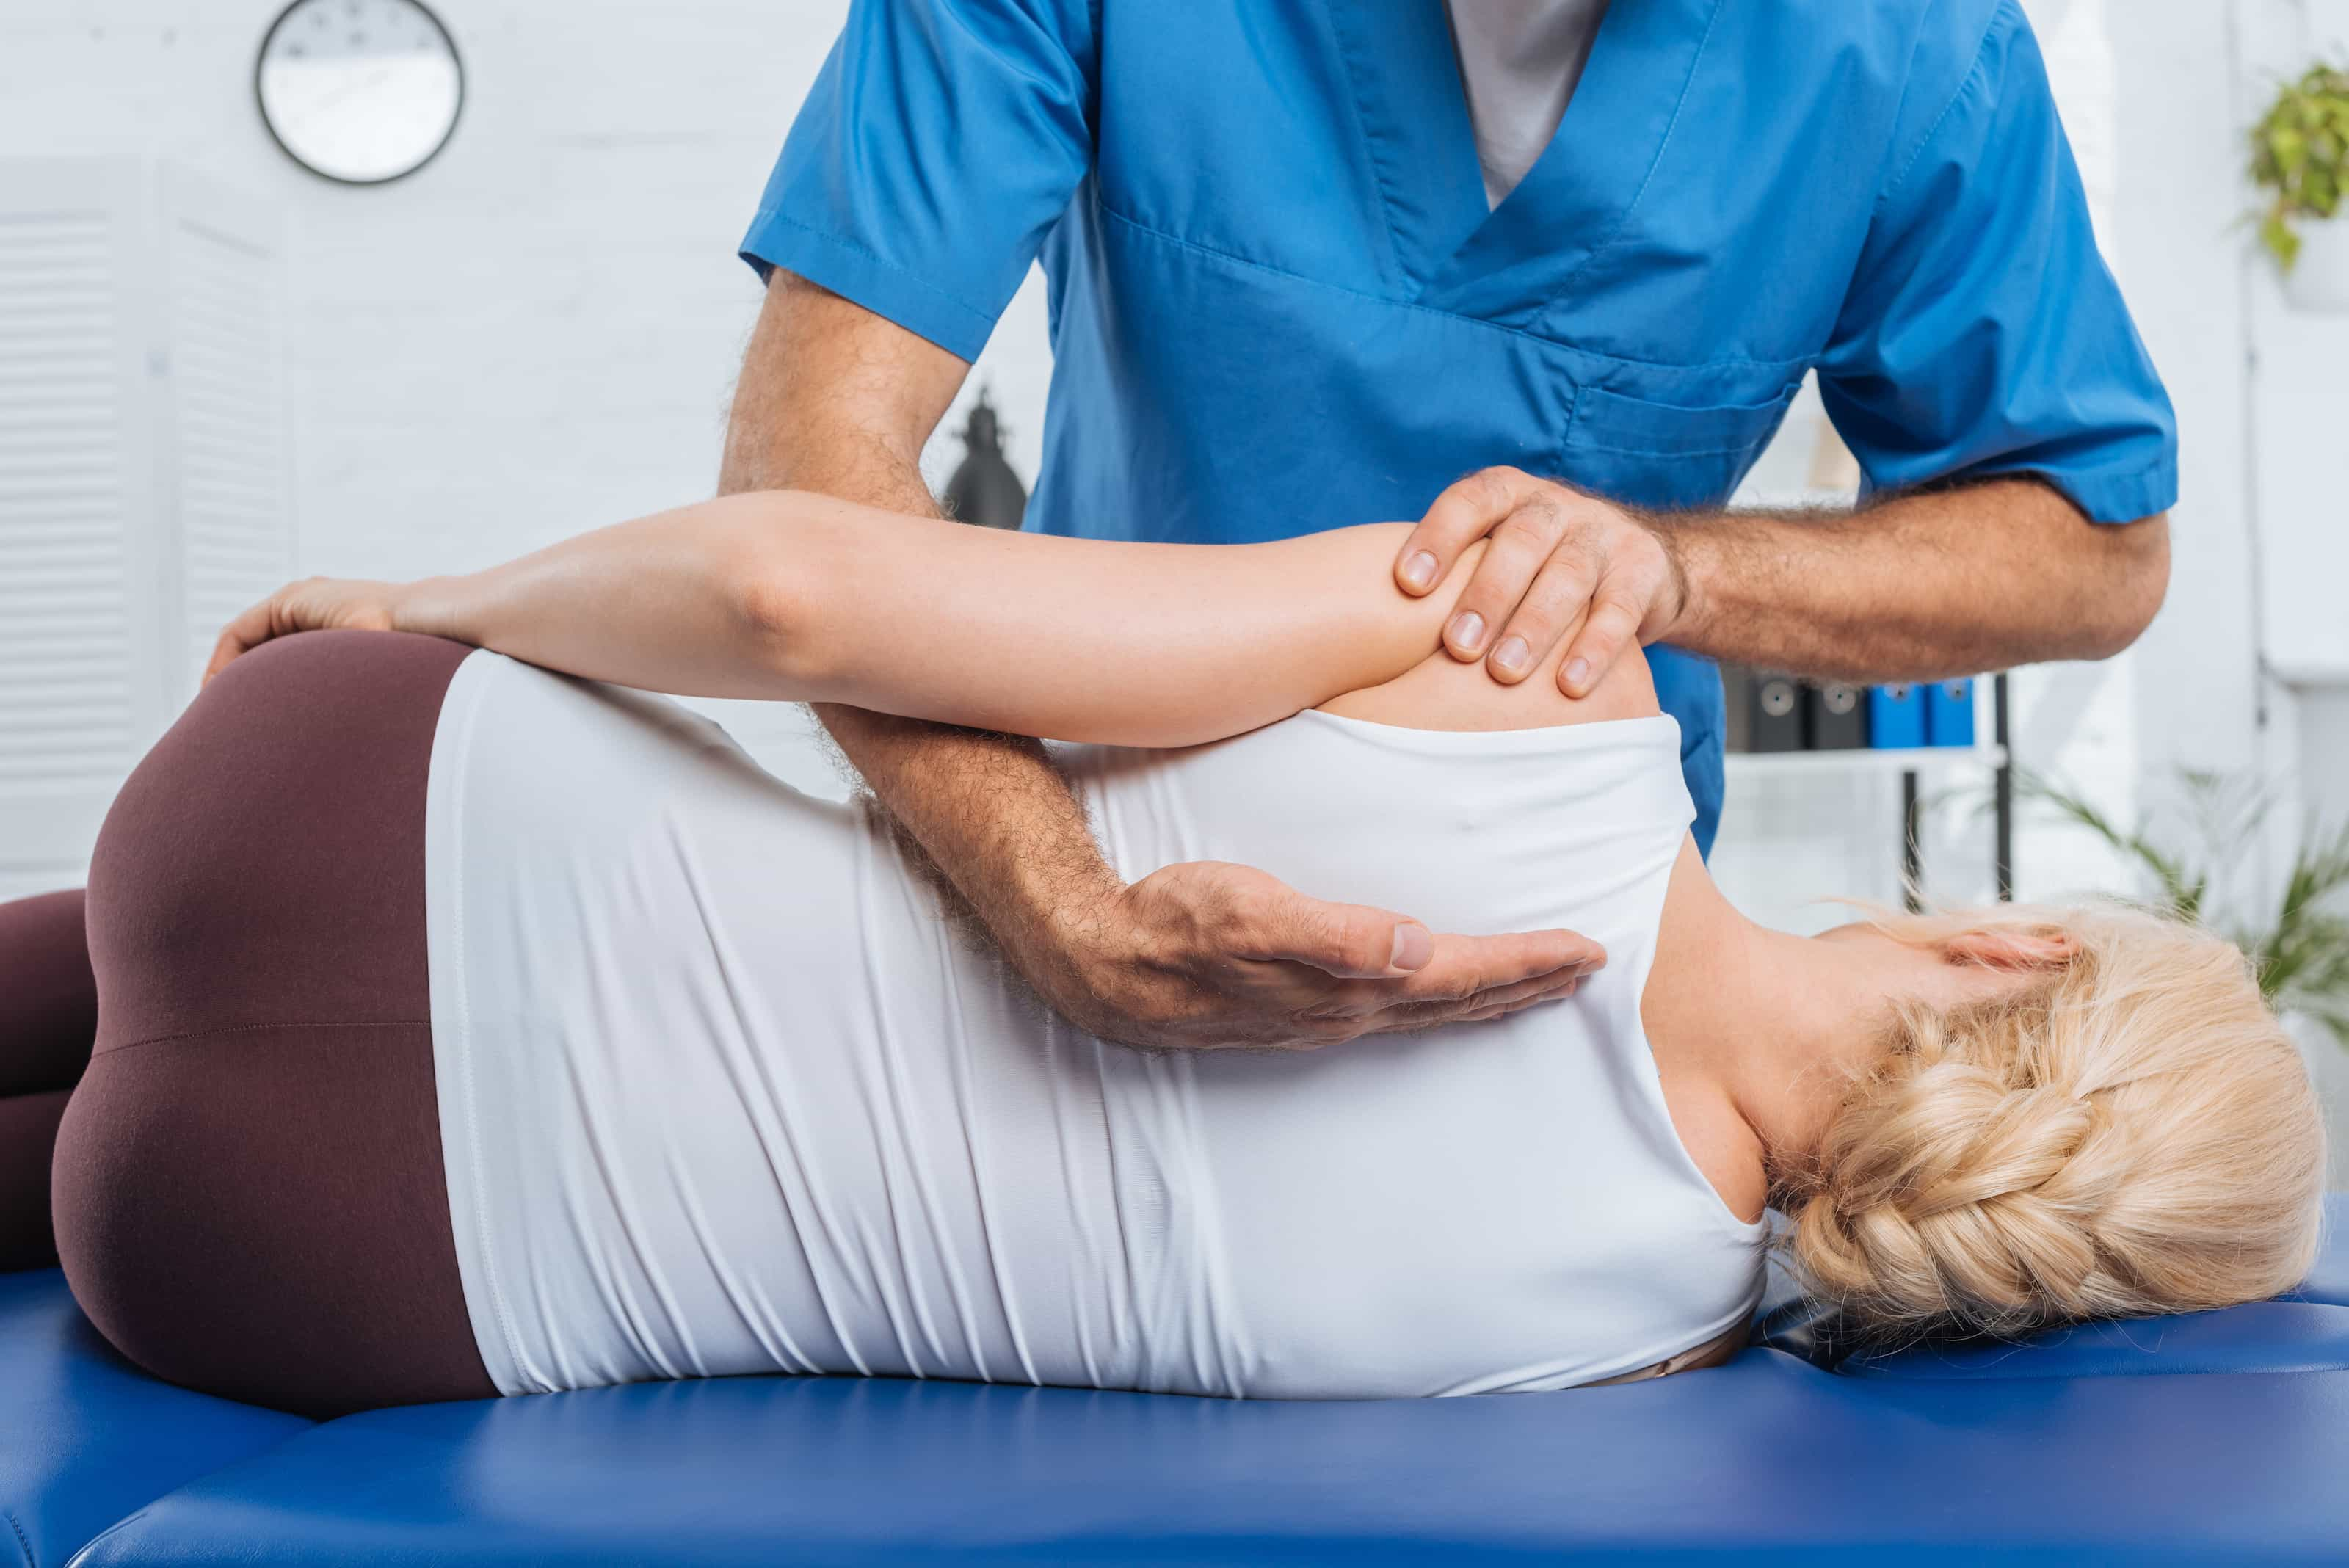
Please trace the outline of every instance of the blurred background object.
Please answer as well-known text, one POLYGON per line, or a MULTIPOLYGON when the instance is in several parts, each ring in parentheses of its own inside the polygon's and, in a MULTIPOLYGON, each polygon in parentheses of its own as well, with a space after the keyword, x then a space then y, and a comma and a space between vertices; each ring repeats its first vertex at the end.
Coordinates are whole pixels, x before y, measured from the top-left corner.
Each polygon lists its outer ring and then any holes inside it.
POLYGON ((286 239, 281 213, 172 163, 121 156, 0 160, 0 897, 75 879, 105 809, 128 769, 186 701, 224 619, 293 575, 295 561, 282 379, 286 239))
POLYGON ((453 40, 437 16, 418 0, 295 0, 280 12, 264 36, 255 74, 256 99, 266 128, 289 158, 324 178, 357 184, 385 182, 415 171, 438 153, 453 132, 463 100, 463 73, 453 40))
POLYGON ((941 495, 947 513, 958 520, 983 526, 1016 530, 1020 528, 1028 498, 1026 487, 1003 453, 999 418, 982 385, 960 433, 966 454, 950 477, 941 495))

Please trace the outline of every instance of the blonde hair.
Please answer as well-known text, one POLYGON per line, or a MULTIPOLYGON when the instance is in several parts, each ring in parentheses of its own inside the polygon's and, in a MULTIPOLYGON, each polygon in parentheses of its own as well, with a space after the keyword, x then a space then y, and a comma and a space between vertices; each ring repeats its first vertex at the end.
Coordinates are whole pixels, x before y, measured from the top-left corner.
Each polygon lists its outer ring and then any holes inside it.
POLYGON ((1875 1339, 1951 1331, 2016 1334, 2064 1321, 2212 1308, 2277 1294, 2302 1280, 2320 1241, 2324 1158, 2323 1121, 2304 1061, 2263 1000, 2242 951, 2208 930, 2130 907, 2107 904, 2066 910, 2012 907, 1878 921, 1896 940, 1937 947, 1967 931, 2071 936, 2077 950, 2053 971, 2023 975, 2002 999, 1948 1012, 1899 1006, 1888 1050, 1836 1111, 1812 1165, 1787 1182, 1792 1254, 1816 1293, 1875 1339))

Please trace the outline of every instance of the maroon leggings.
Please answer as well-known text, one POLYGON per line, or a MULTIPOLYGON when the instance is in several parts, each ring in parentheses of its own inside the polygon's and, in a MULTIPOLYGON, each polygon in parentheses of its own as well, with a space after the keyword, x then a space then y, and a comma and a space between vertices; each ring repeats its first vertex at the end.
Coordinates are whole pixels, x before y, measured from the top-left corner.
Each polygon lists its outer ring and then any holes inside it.
POLYGON ((0 908, 0 1149, 56 1144, 47 1182, 30 1157, 0 1156, 0 1243, 37 1262, 53 1208, 56 1248, 78 1302, 108 1340, 150 1373, 207 1392, 313 1415, 492 1394, 464 1306, 444 1185, 429 1022, 424 858, 427 777, 439 707, 465 647, 409 634, 336 630, 265 643, 215 678, 134 771, 111 806, 94 852, 87 896, 65 892, 0 908))

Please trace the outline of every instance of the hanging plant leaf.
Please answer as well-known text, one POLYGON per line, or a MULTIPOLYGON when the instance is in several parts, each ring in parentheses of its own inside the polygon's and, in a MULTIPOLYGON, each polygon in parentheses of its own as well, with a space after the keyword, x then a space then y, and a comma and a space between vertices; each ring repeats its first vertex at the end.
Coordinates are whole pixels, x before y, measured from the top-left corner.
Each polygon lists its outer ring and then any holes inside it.
POLYGON ((2271 209, 2260 225, 2260 233, 2262 242, 2276 257, 2283 270, 2288 273, 2296 262, 2302 242, 2287 223, 2281 208, 2271 209))

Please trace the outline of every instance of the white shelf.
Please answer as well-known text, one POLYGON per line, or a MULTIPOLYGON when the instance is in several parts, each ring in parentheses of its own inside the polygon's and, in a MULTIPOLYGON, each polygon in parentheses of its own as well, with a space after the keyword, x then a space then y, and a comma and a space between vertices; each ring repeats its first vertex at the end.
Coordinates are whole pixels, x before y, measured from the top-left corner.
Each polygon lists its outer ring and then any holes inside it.
POLYGON ((1725 757, 1728 776, 1734 778, 1765 778, 1899 772, 1940 773, 1956 771, 1993 771, 2007 761, 2005 749, 1992 744, 1965 747, 1874 748, 1757 753, 1732 753, 1725 757))
POLYGON ((2284 685, 2296 688, 2325 688, 2349 685, 2349 661, 2312 660, 2298 662, 2271 662, 2268 672, 2275 680, 2284 685))

